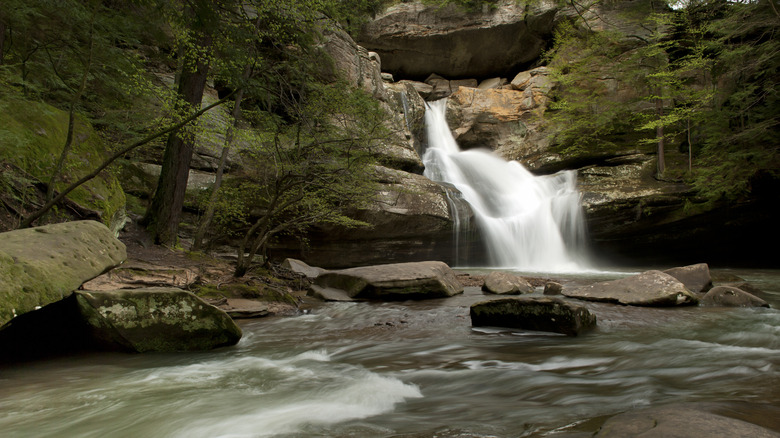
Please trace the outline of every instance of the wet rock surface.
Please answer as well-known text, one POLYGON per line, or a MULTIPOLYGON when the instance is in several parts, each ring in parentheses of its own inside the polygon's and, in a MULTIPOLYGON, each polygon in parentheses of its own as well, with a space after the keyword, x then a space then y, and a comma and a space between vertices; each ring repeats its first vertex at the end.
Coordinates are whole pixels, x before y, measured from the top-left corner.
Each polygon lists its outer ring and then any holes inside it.
POLYGON ((596 317, 584 305, 568 302, 559 298, 545 297, 518 297, 516 298, 506 298, 481 302, 471 305, 470 310, 471 321, 473 326, 488 326, 520 328, 528 330, 545 331, 565 334, 569 336, 574 336, 596 327, 596 317))
POLYGON ((534 287, 522 277, 505 272, 497 271, 492 272, 485 278, 482 290, 486 292, 501 295, 516 295, 530 293, 534 292, 534 287))
POLYGON ((768 303, 762 299, 751 294, 741 289, 730 286, 717 286, 708 291, 700 300, 701 306, 716 307, 770 307, 768 303))
POLYGON ((616 280, 596 283, 587 286, 571 287, 565 287, 561 293, 565 296, 589 301, 606 302, 638 306, 672 306, 697 304, 698 300, 682 283, 673 277, 660 271, 650 270, 637 275, 616 280))
POLYGON ((346 296, 356 299, 369 299, 392 300, 438 298, 447 297, 462 293, 464 288, 457 279, 454 272, 444 262, 428 261, 359 267, 327 272, 317 277, 310 291, 311 295, 324 292, 337 293, 342 297, 346 296))

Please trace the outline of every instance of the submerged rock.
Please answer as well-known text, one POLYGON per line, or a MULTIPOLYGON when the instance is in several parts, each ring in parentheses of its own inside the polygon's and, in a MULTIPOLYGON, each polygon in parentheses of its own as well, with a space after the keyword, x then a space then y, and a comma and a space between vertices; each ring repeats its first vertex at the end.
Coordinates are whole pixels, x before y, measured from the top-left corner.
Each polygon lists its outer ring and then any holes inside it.
POLYGON ((7 322, 16 314, 22 314, 62 299, 85 282, 124 262, 127 258, 125 245, 117 239, 105 225, 95 221, 74 221, 0 233, 0 324, 7 322))
POLYGON ((703 296, 700 300, 700 305, 715 307, 719 306, 726 307, 770 307, 768 303, 762 299, 755 296, 739 288, 728 286, 719 286, 712 289, 703 296))
MULTIPOLYGON (((649 408, 626 412, 612 417, 605 422, 595 437, 600 438, 615 438, 632 437, 655 438, 679 438, 698 437, 721 438, 743 437, 762 438, 773 438, 780 437, 780 433, 771 430, 761 426, 713 412, 708 412, 707 405, 701 405, 706 409, 702 409, 696 404, 691 403, 649 408)), ((732 409, 724 409, 726 415, 732 413, 732 409)))
POLYGON ((470 313, 473 326, 487 326, 510 327, 531 330, 552 332, 575 336, 596 326, 596 317, 588 309, 581 305, 570 303, 558 298, 544 297, 520 297, 516 298, 506 298, 476 303, 471 306, 470 313))
POLYGON ((495 271, 489 274, 485 279, 482 290, 489 293, 505 295, 516 295, 526 293, 531 293, 534 291, 534 287, 524 279, 522 277, 505 272, 495 271))
POLYGON ((327 299, 345 300, 349 298, 354 299, 375 299, 394 300, 439 298, 452 296, 463 292, 463 287, 459 282, 451 268, 443 262, 433 261, 428 261, 360 267, 327 272, 317 277, 309 292, 310 296, 327 294, 332 297, 327 299))
POLYGON ((679 281, 673 277, 660 271, 652 270, 629 277, 611 281, 601 282, 586 286, 570 288, 564 288, 562 292, 564 296, 590 301, 607 302, 629 305, 642 306, 665 306, 692 305, 698 302, 697 298, 679 281))
POLYGON ((697 264, 669 269, 664 271, 663 272, 672 276, 684 284, 690 291, 698 293, 705 293, 713 287, 712 281, 708 265, 704 263, 697 264))
POLYGON ((206 350, 237 343, 242 335, 241 330, 226 313, 207 303, 189 292, 174 288, 147 288, 110 291, 76 291, 71 296, 32 312, 17 317, 0 329, 0 347, 5 361, 21 360, 86 351, 163 352, 206 350))

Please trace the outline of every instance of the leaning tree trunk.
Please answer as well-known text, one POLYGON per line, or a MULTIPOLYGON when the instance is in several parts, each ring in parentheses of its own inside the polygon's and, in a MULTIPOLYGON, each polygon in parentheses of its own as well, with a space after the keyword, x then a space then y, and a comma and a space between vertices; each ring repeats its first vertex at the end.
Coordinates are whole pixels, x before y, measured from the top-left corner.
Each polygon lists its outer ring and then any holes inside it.
MULTIPOLYGON (((171 245, 176 243, 180 219, 184 201, 195 140, 194 135, 178 132, 174 132, 169 136, 164 153, 161 172, 153 199, 142 222, 151 229, 156 244, 171 245)), ((198 58, 192 71, 185 67, 181 75, 178 90, 179 95, 193 110, 201 104, 209 68, 207 60, 198 58)), ((208 47, 210 42, 209 37, 201 41, 201 47, 208 47)))

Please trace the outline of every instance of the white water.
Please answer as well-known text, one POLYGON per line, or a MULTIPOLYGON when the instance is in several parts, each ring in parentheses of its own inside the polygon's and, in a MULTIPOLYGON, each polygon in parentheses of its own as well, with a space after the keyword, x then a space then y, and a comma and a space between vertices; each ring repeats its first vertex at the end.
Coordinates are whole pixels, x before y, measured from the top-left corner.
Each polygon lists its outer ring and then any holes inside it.
MULTIPOLYGON (((487 248, 488 255, 487 266, 514 269, 523 271, 562 272, 582 271, 587 267, 581 254, 585 237, 585 229, 576 182, 576 171, 566 171, 546 176, 535 176, 516 161, 508 162, 486 150, 460 150, 445 120, 446 99, 428 103, 425 119, 429 145, 424 155, 425 174, 429 179, 455 187, 470 206, 478 229, 487 248)), ((455 217, 456 226, 468 222, 455 217)))

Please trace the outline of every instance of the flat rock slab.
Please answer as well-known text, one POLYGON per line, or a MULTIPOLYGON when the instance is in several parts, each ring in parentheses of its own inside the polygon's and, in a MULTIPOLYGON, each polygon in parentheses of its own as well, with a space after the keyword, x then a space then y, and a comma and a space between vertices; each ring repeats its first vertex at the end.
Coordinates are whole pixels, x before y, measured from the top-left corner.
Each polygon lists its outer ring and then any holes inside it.
POLYGON ((748 437, 755 438, 779 438, 780 434, 774 431, 755 424, 699 409, 695 404, 688 405, 682 404, 656 407, 627 412, 613 417, 605 422, 595 437, 600 438, 618 438, 631 437, 654 438, 682 438, 697 437, 720 438, 748 437))
POLYGON ((0 233, 0 324, 7 322, 16 314, 20 315, 64 298, 86 281, 94 278, 125 261, 127 257, 125 245, 116 238, 105 225, 95 221, 74 221, 0 233))
POLYGON ((570 303, 558 298, 546 297, 513 297, 474 303, 470 309, 470 313, 473 326, 485 326, 508 327, 559 333, 574 336, 596 327, 596 318, 588 309, 581 305, 570 303))
POLYGON ((0 361, 10 362, 89 351, 162 352, 207 350, 237 343, 241 337, 241 330, 226 313, 207 303, 189 292, 174 288, 147 288, 110 291, 77 291, 64 299, 17 317, 0 329, 0 361))
POLYGON ((633 276, 611 281, 595 283, 587 286, 568 288, 563 289, 562 294, 568 297, 590 301, 605 302, 628 305, 641 306, 664 306, 693 305, 698 303, 696 296, 686 288, 684 284, 673 277, 660 271, 651 270, 633 276))
POLYGON ((360 267, 327 272, 317 277, 309 293, 313 295, 325 291, 332 295, 336 294, 335 290, 343 291, 344 295, 339 294, 341 298, 389 300, 423 299, 449 297, 463 292, 463 287, 457 279, 453 270, 443 262, 435 261, 404 263, 360 267))

